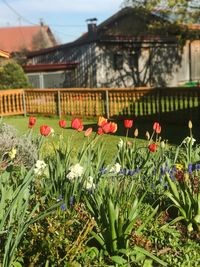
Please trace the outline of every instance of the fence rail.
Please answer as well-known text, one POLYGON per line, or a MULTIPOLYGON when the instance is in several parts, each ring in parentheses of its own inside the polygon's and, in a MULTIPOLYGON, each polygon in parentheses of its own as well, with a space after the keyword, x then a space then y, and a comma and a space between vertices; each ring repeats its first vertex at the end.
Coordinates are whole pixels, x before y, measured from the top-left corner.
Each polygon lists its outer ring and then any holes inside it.
POLYGON ((97 116, 102 115, 107 117, 124 116, 150 117, 154 116, 168 120, 180 120, 184 117, 186 119, 199 120, 200 100, 200 88, 148 88, 95 88, 94 89, 88 88, 51 89, 37 89, 15 90, 8 90, 0 91, 0 116, 19 114, 35 114, 58 115, 60 117, 65 115, 84 116, 97 116))
POLYGON ((25 109, 24 94, 24 90, 20 89, 16 89, 18 90, 0 90, 0 115, 2 116, 9 115, 13 115, 24 114, 25 109))

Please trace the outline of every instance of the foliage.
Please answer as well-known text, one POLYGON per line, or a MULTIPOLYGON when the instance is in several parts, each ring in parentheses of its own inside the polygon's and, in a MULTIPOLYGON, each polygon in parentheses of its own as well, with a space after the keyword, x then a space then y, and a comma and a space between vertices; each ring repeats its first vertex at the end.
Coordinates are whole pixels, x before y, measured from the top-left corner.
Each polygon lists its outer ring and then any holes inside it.
MULTIPOLYGON (((139 267, 162 266, 199 266, 199 212, 200 206, 199 199, 199 146, 194 144, 194 140, 192 136, 192 124, 189 122, 190 136, 177 147, 169 146, 166 141, 161 138, 161 126, 156 122, 153 126, 153 131, 151 135, 147 134, 147 141, 142 143, 137 140, 138 131, 134 131, 135 139, 128 139, 128 135, 119 142, 116 155, 110 161, 108 166, 105 160, 105 151, 102 136, 90 135, 92 131, 84 133, 84 143, 76 149, 76 154, 73 149, 74 143, 81 135, 79 127, 76 133, 66 142, 64 138, 66 128, 62 128, 57 144, 52 136, 52 127, 49 134, 35 139, 32 135, 36 122, 36 118, 28 134, 19 137, 13 127, 1 124, 0 131, 2 143, 1 149, 0 196, 0 234, 1 238, 0 261, 4 266, 131 266, 139 267), (20 141, 29 144, 30 155, 22 149, 18 153, 20 141), (33 150, 37 156, 29 163, 33 150), (22 162, 25 167, 20 166, 22 162)), ((126 123, 126 128, 130 129, 134 125, 126 123)))
POLYGON ((30 170, 27 174, 25 170, 21 169, 19 176, 22 180, 16 181, 14 180, 19 178, 17 177, 13 176, 13 172, 3 172, 0 176, 0 211, 1 209, 0 218, 0 226, 1 244, 1 248, 0 263, 2 263, 4 267, 8 267, 12 265, 15 261, 17 249, 21 241, 29 226, 35 222, 51 213, 55 206, 48 208, 42 212, 40 210, 40 203, 35 199, 33 179, 32 170, 30 170))
POLYGON ((0 68, 0 89, 10 89, 25 88, 30 87, 30 85, 26 76, 22 68, 17 63, 13 62, 10 62, 0 68))
POLYGON ((13 126, 2 123, 0 123, 0 171, 9 167, 15 166, 15 167, 19 166, 23 164, 26 168, 31 168, 34 164, 38 158, 38 148, 32 137, 29 135, 19 135, 19 134, 13 126))
POLYGON ((171 16, 173 15, 174 20, 197 23, 199 18, 200 6, 199 2, 196 0, 165 0, 167 1, 159 0, 129 0, 124 0, 124 5, 132 6, 135 8, 141 8, 152 11, 156 10, 160 10, 158 12, 165 17, 167 16, 171 16))

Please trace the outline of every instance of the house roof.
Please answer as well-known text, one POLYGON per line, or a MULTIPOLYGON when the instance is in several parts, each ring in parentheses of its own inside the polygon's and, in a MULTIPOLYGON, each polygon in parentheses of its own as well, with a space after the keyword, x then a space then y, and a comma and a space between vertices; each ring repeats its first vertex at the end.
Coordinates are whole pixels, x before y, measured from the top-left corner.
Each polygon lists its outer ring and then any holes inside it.
MULTIPOLYGON (((137 36, 131 35, 133 36, 123 35, 103 35, 104 29, 108 28, 120 18, 125 17, 133 12, 135 8, 129 7, 125 7, 97 26, 96 30, 97 34, 91 37, 88 32, 85 33, 73 42, 68 43, 36 51, 31 52, 26 55, 29 57, 31 57, 48 53, 65 48, 75 47, 85 43, 94 42, 112 42, 110 41, 117 42, 128 42, 132 41, 137 42, 151 42, 149 43, 158 42, 176 42, 177 40, 175 35, 158 35, 141 35, 137 36)), ((147 16, 146 21, 151 20, 162 21, 170 23, 168 20, 155 12, 151 13, 143 11, 144 13, 138 14, 143 17, 147 16)), ((183 25, 190 30, 200 30, 200 25, 183 25)), ((135 11, 135 14, 137 14, 137 11, 135 11)))
POLYGON ((10 57, 10 53, 6 51, 0 49, 0 57, 9 58, 10 57))
POLYGON ((0 45, 2 49, 7 51, 10 52, 17 52, 24 48, 30 51, 32 51, 32 44, 33 36, 37 34, 41 29, 41 27, 46 32, 47 32, 54 43, 55 44, 56 42, 50 29, 48 26, 43 26, 37 25, 39 26, 28 26, 10 27, 6 27, 0 28, 0 45))
POLYGON ((26 73, 36 72, 47 71, 51 71, 66 70, 75 69, 77 67, 78 63, 79 62, 66 62, 64 63, 45 64, 40 64, 32 65, 34 64, 24 65, 23 68, 26 73))

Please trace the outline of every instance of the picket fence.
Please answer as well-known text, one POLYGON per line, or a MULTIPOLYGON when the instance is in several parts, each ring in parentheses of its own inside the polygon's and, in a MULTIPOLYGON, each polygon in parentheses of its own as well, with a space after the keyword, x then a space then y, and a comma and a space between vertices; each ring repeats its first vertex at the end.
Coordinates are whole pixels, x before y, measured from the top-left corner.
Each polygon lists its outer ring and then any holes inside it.
POLYGON ((0 116, 24 114, 58 115, 59 117, 68 116, 84 116, 89 117, 102 115, 108 118, 125 117, 157 118, 172 121, 179 122, 183 119, 191 119, 194 121, 199 121, 200 101, 200 88, 196 87, 189 88, 185 87, 167 88, 146 88, 82 88, 52 89, 26 89, 4 90, 0 90, 0 116))

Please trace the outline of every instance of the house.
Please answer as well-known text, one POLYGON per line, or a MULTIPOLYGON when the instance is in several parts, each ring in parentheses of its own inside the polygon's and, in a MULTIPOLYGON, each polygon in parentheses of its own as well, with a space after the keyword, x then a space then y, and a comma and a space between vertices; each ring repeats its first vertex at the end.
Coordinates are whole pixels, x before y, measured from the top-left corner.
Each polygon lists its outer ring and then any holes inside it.
POLYGON ((115 14, 99 25, 97 27, 95 19, 88 20, 88 31, 79 38, 73 42, 49 48, 31 52, 27 54, 28 64, 33 65, 40 66, 40 64, 64 64, 67 62, 76 62, 76 66, 74 74, 75 80, 66 87, 88 87, 92 88, 101 87, 112 87, 117 88, 143 86, 176 86, 189 81, 200 80, 200 25, 175 25, 158 15, 144 11, 126 7, 115 14))
POLYGON ((34 26, 26 26, 10 27, 6 27, 0 28, 0 45, 1 49, 2 49, 9 52, 9 53, 18 52, 25 50, 30 51, 37 50, 41 48, 45 48, 50 47, 57 45, 57 43, 53 34, 48 26, 41 24, 42 25, 34 26))

